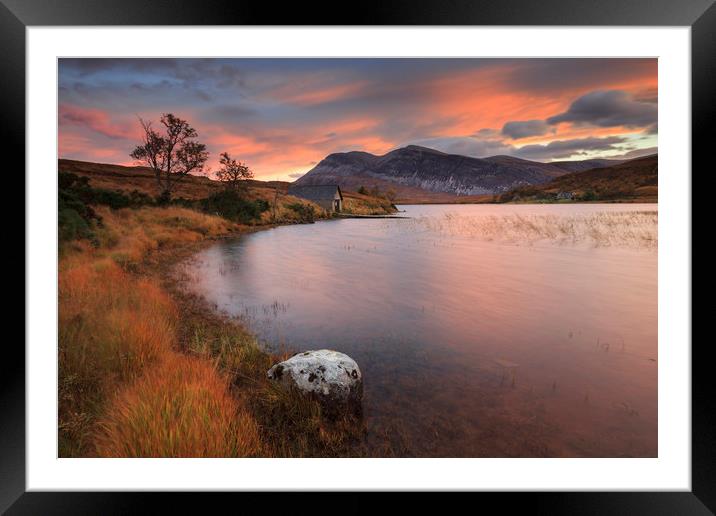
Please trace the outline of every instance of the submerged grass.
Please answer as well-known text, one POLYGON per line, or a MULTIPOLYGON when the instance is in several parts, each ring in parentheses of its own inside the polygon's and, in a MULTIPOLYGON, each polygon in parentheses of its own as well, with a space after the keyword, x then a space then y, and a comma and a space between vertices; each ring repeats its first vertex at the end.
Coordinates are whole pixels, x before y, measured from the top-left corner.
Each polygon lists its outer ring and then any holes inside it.
POLYGON ((283 388, 268 380, 266 372, 275 362, 288 358, 288 354, 270 354, 263 351, 255 338, 233 319, 226 318, 210 310, 205 301, 181 289, 181 285, 174 285, 173 296, 185 307, 194 307, 188 316, 183 318, 183 335, 180 339, 186 353, 206 361, 211 361, 232 380, 233 394, 240 402, 243 411, 249 414, 259 427, 264 456, 292 457, 319 456, 345 456, 359 453, 356 447, 364 429, 361 422, 352 417, 337 420, 326 416, 319 403, 296 392, 283 388))
POLYGON ((408 226, 416 230, 425 229, 440 234, 503 242, 531 245, 540 242, 560 244, 585 244, 597 247, 620 247, 644 249, 656 249, 658 245, 658 211, 609 211, 575 215, 526 215, 518 214, 502 215, 468 216, 449 213, 440 218, 432 217, 418 217, 409 221, 408 226))
POLYGON ((333 456, 349 454, 361 428, 352 421, 331 421, 324 417, 318 402, 275 387, 266 377, 266 370, 279 358, 263 352, 253 336, 237 324, 212 313, 203 301, 182 293, 166 276, 166 263, 148 267, 146 259, 162 249, 171 258, 173 249, 241 229, 226 220, 178 207, 162 208, 149 207, 136 210, 97 208, 103 222, 96 230, 97 243, 70 242, 60 249, 59 280, 59 455, 63 457, 241 457, 264 456, 333 456))

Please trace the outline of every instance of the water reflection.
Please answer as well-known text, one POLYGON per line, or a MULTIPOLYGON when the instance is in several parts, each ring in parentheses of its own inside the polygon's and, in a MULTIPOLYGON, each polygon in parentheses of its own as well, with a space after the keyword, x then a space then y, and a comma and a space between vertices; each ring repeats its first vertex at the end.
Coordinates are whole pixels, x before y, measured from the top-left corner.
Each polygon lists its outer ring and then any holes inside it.
POLYGON ((199 254, 188 266, 192 288, 223 310, 244 320, 268 348, 294 350, 330 348, 345 352, 358 361, 364 373, 367 432, 364 452, 371 455, 429 456, 657 456, 657 253, 648 236, 656 233, 656 217, 636 217, 624 241, 611 239, 608 246, 591 245, 588 237, 559 242, 535 240, 526 245, 474 233, 480 218, 511 216, 590 217, 602 213, 656 211, 653 205, 603 205, 485 206, 403 206, 412 219, 342 220, 272 229, 216 245, 199 254), (457 220, 471 231, 444 230, 450 219, 457 220), (633 246, 632 234, 648 244, 633 246))

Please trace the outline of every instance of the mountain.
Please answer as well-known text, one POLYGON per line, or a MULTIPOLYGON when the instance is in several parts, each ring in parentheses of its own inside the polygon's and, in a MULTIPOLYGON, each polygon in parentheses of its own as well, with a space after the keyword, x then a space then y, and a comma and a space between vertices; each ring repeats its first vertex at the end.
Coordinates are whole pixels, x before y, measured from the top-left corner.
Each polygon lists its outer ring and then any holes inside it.
POLYGON ((382 190, 393 189, 399 198, 414 197, 432 193, 464 196, 501 193, 521 185, 540 185, 569 172, 567 161, 560 164, 534 162, 509 156, 495 156, 487 158, 478 158, 446 153, 420 146, 411 145, 380 156, 358 151, 330 154, 294 183, 300 185, 337 184, 342 188, 356 191, 362 186, 369 188, 376 186, 382 190))
POLYGON ((500 201, 505 202, 520 200, 524 201, 557 200, 561 194, 571 198, 590 200, 615 201, 632 201, 655 202, 658 197, 658 154, 616 163, 610 166, 593 168, 585 171, 575 172, 563 175, 543 185, 523 187, 519 187, 500 196, 500 201))
POLYGON ((621 164, 629 160, 605 159, 587 159, 580 161, 563 161, 551 162, 551 164, 562 169, 567 172, 579 172, 595 168, 600 168, 621 164))

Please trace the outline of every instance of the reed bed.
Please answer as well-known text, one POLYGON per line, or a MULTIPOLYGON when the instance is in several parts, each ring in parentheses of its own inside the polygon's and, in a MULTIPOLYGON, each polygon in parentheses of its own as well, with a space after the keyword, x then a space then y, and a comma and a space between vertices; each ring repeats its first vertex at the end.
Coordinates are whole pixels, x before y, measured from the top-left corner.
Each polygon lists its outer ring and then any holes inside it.
POLYGON ((576 245, 583 244, 595 247, 614 247, 655 250, 658 245, 658 211, 606 211, 587 214, 572 215, 536 214, 526 215, 521 214, 470 216, 448 213, 440 217, 418 217, 401 224, 401 229, 425 230, 446 236, 455 236, 522 245, 533 245, 537 243, 545 243, 563 245, 576 245))

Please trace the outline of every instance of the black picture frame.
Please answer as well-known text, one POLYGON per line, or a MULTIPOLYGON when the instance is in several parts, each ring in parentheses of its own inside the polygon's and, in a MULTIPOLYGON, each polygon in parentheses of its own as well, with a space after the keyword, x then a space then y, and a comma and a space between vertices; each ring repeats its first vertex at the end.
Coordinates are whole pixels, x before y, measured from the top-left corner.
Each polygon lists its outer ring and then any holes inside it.
MULTIPOLYGON (((545 0, 505 0, 497 1, 453 0, 361 2, 349 10, 346 3, 284 3, 280 5, 252 0, 225 1, 213 0, 174 2, 166 0, 0 0, 1 109, 0 140, 7 154, 21 158, 15 170, 24 170, 25 130, 25 32, 26 26, 99 25, 462 25, 691 26, 692 53, 692 168, 706 162, 713 145, 714 95, 716 88, 716 7, 713 0, 545 0)), ((260 505, 281 503, 274 493, 270 497, 254 494, 191 495, 187 493, 114 493, 25 492, 25 353, 17 339, 7 339, 1 364, 0 429, 0 510, 13 514, 100 514, 145 512, 152 503, 160 503, 164 512, 186 512, 198 505, 207 514, 214 503, 236 503, 235 495, 242 497, 241 505, 254 501, 260 505)), ((539 514, 712 514, 716 509, 716 413, 711 366, 707 357, 710 340, 697 342, 692 349, 692 492, 536 493, 479 494, 486 500, 499 502, 499 512, 508 514, 517 506, 539 514)), ((343 500, 341 512, 353 512, 378 502, 375 494, 361 495, 353 493, 343 500)), ((24 176, 15 172, 16 190, 24 192, 24 176)), ((9 265, 18 270, 25 260, 24 252, 9 265)), ((415 504, 424 505, 422 494, 411 497, 415 504)))

